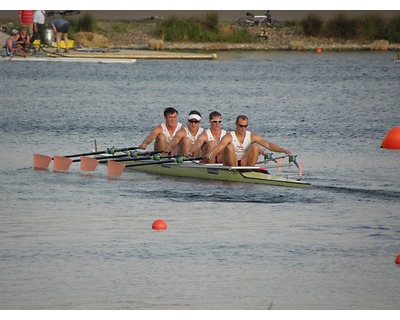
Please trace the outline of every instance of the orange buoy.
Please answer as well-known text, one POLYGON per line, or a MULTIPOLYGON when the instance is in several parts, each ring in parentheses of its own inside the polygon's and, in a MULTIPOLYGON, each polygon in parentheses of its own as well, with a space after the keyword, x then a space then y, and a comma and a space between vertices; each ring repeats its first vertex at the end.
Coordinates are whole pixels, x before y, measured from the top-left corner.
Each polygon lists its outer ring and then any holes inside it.
POLYGON ((400 253, 396 258, 395 262, 396 264, 400 264, 400 253))
POLYGON ((381 146, 381 148, 392 149, 400 149, 400 125, 399 127, 395 127, 389 130, 383 140, 381 146))
POLYGON ((317 48, 316 51, 318 53, 322 53, 322 49, 321 48, 317 48))
POLYGON ((155 220, 152 225, 152 229, 157 230, 163 230, 167 229, 167 224, 162 220, 155 220))

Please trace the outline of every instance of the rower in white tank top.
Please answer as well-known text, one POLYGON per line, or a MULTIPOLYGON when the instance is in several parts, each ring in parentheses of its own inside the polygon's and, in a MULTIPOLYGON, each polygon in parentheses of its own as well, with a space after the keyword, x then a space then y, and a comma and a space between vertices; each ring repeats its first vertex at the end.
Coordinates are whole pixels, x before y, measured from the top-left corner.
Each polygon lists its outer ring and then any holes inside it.
POLYGON ((173 133, 171 134, 169 130, 167 128, 165 123, 161 123, 162 131, 163 129, 163 134, 166 136, 167 144, 170 143, 173 138, 180 129, 181 129, 182 125, 181 123, 178 123, 173 133))
POLYGON ((221 134, 219 140, 220 141, 216 141, 216 140, 212 134, 211 129, 207 129, 206 132, 208 139, 207 141, 209 142, 211 141, 215 141, 216 144, 218 144, 226 133, 226 130, 221 129, 221 134))
POLYGON ((192 145, 193 145, 201 133, 203 133, 204 129, 205 128, 199 128, 195 136, 192 135, 188 128, 184 127, 184 128, 186 132, 186 137, 190 139, 192 145))
POLYGON ((231 132, 232 138, 232 144, 233 144, 236 156, 236 158, 238 161, 242 160, 242 159, 245 155, 252 142, 251 139, 251 133, 250 131, 246 131, 245 139, 244 139, 243 143, 240 142, 235 133, 235 131, 233 131, 231 132))

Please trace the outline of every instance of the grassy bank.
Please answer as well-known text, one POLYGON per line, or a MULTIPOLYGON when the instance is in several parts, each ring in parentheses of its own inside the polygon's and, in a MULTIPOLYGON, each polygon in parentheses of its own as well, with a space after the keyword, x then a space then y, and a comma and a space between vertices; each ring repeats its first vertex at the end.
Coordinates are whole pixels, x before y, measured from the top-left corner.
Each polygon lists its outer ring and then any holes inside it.
POLYGON ((152 48, 151 43, 157 43, 154 49, 237 50, 256 50, 260 49, 271 50, 312 50, 318 48, 326 50, 370 50, 379 39, 379 45, 375 45, 375 49, 387 50, 392 49, 396 50, 400 48, 400 15, 389 18, 384 17, 376 13, 361 14, 355 17, 348 17, 345 12, 340 13, 328 20, 324 20, 315 13, 300 20, 282 21, 282 28, 269 28, 265 26, 242 27, 236 23, 221 21, 217 12, 208 12, 202 17, 183 18, 177 15, 167 19, 152 21, 97 21, 88 14, 68 18, 71 23, 69 35, 72 40, 77 33, 88 32, 98 34, 107 38, 108 47, 134 49, 143 49, 152 48), (268 36, 267 39, 260 37, 263 28, 268 36))

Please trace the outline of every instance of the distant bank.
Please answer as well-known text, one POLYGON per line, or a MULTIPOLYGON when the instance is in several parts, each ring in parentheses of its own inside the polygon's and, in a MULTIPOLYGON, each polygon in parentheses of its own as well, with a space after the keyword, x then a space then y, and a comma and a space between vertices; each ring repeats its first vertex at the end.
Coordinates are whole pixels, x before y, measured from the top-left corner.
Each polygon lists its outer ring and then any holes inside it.
MULTIPOLYGON (((171 16, 180 16, 189 17, 193 16, 198 17, 203 17, 208 10, 182 11, 171 10, 167 11, 159 10, 150 10, 152 11, 143 10, 83 10, 78 17, 88 13, 98 20, 120 20, 124 21, 137 20, 147 17, 155 16, 167 18, 171 16)), ((345 12, 350 16, 358 16, 364 13, 371 13, 371 11, 356 10, 348 11, 332 11, 324 10, 320 11, 316 10, 307 10, 302 11, 298 10, 275 10, 270 12, 276 20, 301 20, 311 13, 319 16, 324 19, 328 19, 340 12, 345 12)), ((246 14, 246 11, 235 10, 236 11, 224 10, 222 11, 216 11, 219 15, 220 21, 235 21, 246 14)), ((18 19, 18 11, 14 10, 4 10, 0 12, 0 20, 11 20, 18 19)), ((374 11, 386 17, 390 17, 400 13, 400 11, 392 10, 394 11, 381 10, 383 11, 374 11)), ((251 7, 247 11, 257 14, 264 14, 268 8, 265 10, 251 10, 251 7)))

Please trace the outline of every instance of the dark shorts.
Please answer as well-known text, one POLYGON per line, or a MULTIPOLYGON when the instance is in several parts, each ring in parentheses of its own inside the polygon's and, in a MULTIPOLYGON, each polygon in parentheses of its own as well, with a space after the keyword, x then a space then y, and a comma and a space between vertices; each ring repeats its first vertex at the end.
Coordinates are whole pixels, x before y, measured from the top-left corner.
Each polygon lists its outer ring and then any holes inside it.
POLYGON ((67 23, 63 25, 57 30, 57 32, 62 33, 68 33, 70 25, 71 24, 67 23))

